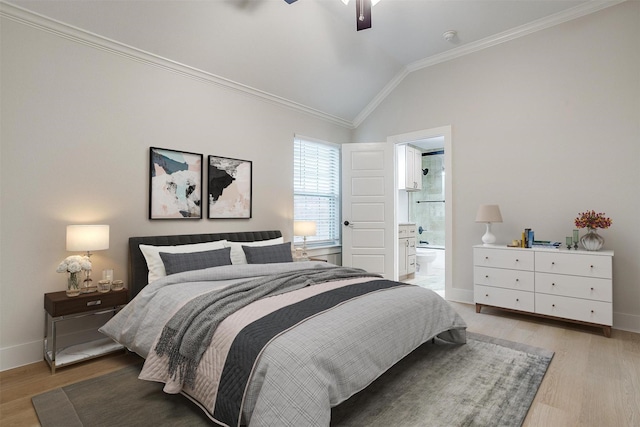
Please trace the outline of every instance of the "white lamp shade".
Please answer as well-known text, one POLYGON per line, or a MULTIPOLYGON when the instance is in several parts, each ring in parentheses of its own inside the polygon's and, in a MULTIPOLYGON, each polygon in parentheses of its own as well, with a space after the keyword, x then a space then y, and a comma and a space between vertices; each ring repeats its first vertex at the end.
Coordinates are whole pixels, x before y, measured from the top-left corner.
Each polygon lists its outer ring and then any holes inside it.
POLYGON ((67 225, 66 240, 66 247, 67 251, 87 251, 104 250, 109 248, 109 225, 67 225))
POLYGON ((294 221, 294 236, 315 236, 317 231, 316 228, 316 221, 294 221))
POLYGON ((498 205, 483 205, 485 204, 479 206, 475 222, 490 223, 503 222, 500 210, 498 205))

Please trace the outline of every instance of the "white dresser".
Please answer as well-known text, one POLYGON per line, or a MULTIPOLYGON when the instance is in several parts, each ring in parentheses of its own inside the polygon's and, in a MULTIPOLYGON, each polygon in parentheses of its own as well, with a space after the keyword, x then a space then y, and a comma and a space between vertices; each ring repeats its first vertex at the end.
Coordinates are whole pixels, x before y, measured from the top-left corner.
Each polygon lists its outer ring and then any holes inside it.
POLYGON ((398 231, 399 240, 398 241, 398 256, 399 278, 401 280, 411 277, 416 271, 416 224, 400 224, 398 231))
POLYGON ((612 297, 612 267, 613 251, 596 251, 513 248, 498 245, 492 246, 477 245, 473 247, 474 253, 474 300, 478 314, 483 306, 488 306, 574 322, 602 327, 605 336, 610 337, 613 320, 612 297))

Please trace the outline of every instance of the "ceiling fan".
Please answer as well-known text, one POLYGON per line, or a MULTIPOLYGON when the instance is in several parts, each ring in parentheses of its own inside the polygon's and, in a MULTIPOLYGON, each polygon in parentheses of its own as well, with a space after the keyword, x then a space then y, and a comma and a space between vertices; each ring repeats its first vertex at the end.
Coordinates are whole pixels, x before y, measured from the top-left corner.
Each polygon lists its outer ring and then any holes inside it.
MULTIPOLYGON (((381 0, 356 0, 356 17, 357 31, 366 29, 371 28, 371 6, 381 0)), ((291 4, 298 0, 284 0, 289 4, 291 4)), ((346 5, 348 4, 349 0, 340 0, 346 5)))

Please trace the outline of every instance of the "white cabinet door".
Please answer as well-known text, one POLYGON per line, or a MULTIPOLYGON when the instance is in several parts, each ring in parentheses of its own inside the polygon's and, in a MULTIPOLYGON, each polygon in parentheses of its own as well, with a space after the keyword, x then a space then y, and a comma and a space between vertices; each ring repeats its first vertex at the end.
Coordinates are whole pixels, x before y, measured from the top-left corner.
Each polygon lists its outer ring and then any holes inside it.
POLYGON ((413 161, 414 163, 413 170, 414 190, 422 190, 422 154, 420 150, 414 149, 414 157, 413 161))
POLYGON ((422 156, 420 150, 408 145, 402 145, 397 147, 398 173, 398 188, 402 190, 411 191, 422 190, 422 156))
POLYGON ((404 275, 408 274, 408 239, 404 238, 400 238, 402 239, 398 239, 398 265, 399 271, 398 273, 400 277, 404 276, 404 275))

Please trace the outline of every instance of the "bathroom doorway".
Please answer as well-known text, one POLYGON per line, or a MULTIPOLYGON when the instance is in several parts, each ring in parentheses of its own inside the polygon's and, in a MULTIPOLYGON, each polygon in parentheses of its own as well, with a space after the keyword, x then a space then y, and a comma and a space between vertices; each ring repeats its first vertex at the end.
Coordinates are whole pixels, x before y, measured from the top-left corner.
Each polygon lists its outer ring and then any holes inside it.
POLYGON ((396 216, 398 224, 415 224, 416 270, 414 275, 404 278, 403 281, 416 284, 435 291, 443 297, 452 290, 452 264, 451 255, 452 235, 451 231, 452 223, 451 213, 446 202, 452 200, 450 155, 451 145, 451 126, 439 127, 395 136, 388 139, 398 146, 409 144, 419 150, 421 155, 421 188, 416 190, 397 190, 396 205, 396 216))
POLYGON ((435 291, 443 295, 445 288, 445 269, 446 265, 445 256, 446 241, 445 206, 445 181, 446 173, 444 159, 445 155, 444 146, 444 137, 439 136, 413 142, 412 145, 421 151, 421 170, 422 186, 421 190, 409 192, 407 198, 408 222, 416 225, 416 271, 412 283, 435 291))

